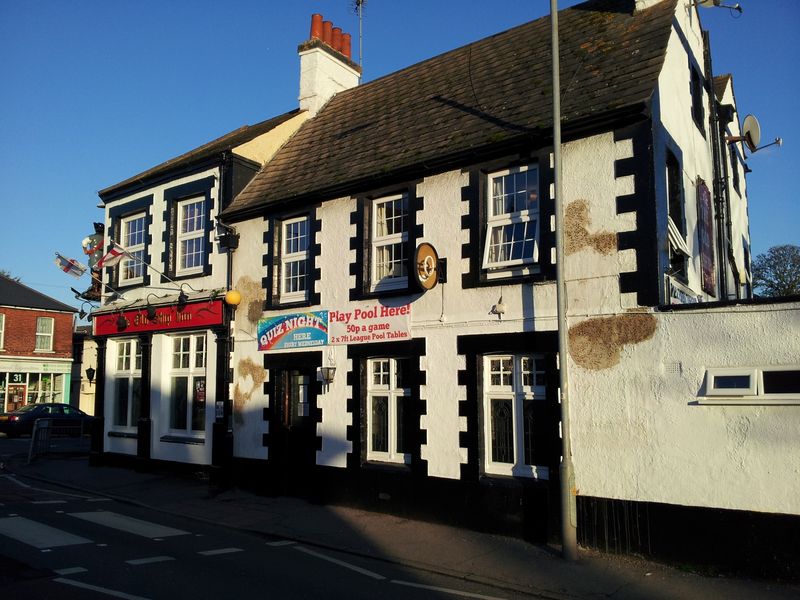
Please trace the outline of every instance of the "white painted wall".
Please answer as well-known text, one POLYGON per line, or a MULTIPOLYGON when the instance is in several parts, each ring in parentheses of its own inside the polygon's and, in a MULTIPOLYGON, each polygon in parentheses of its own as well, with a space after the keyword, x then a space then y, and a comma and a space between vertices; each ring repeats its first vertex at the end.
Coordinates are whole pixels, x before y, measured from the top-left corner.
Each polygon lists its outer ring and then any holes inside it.
POLYGON ((657 325, 654 337, 644 343, 624 348, 619 364, 608 369, 589 370, 571 361, 571 394, 573 447, 577 489, 580 495, 597 497, 800 515, 800 447, 796 444, 800 430, 800 395, 793 406, 752 405, 743 400, 740 405, 699 405, 707 367, 757 367, 800 364, 800 303, 690 310, 655 314, 657 325))
MULTIPOLYGON (((677 8, 664 63, 653 98, 653 158, 655 167, 654 180, 657 201, 658 247, 662 274, 669 266, 668 255, 667 220, 668 198, 666 186, 666 148, 671 149, 682 165, 687 242, 691 255, 689 262, 687 294, 712 301, 718 299, 702 292, 696 185, 697 177, 701 177, 713 194, 713 180, 711 138, 708 122, 710 96, 704 94, 705 136, 698 129, 691 116, 692 99, 690 89, 689 57, 684 41, 694 58, 694 62, 703 73, 704 66, 702 34, 696 8, 687 2, 677 8)), ((719 269, 720 257, 716 256, 716 229, 714 231, 715 265, 719 269)), ((668 303, 666 288, 661 287, 662 303, 668 303)))
POLYGON ((309 111, 310 116, 316 115, 329 99, 339 92, 354 87, 358 84, 360 76, 359 71, 337 59, 329 51, 317 46, 299 52, 300 60, 300 81, 299 104, 301 110, 309 111))

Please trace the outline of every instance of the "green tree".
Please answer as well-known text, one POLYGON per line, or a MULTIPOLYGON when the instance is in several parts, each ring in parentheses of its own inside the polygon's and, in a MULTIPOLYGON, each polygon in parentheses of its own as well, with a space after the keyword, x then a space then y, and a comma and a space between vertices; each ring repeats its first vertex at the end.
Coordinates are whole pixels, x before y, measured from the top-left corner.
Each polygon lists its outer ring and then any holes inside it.
POLYGON ((800 246, 790 244, 771 247, 767 252, 757 256, 753 262, 753 282, 754 288, 761 296, 776 297, 781 296, 800 295, 800 246))

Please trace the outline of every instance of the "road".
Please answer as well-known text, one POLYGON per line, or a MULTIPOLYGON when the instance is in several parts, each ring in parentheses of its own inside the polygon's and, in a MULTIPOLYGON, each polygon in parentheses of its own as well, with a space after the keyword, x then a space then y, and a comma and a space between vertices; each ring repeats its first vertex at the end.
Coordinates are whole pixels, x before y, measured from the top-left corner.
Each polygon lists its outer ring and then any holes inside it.
POLYGON ((286 540, 250 534, 150 510, 109 499, 57 488, 0 471, 0 587, 3 598, 28 599, 115 598, 161 600, 181 598, 345 598, 349 599, 402 598, 515 598, 507 592, 460 580, 286 540))

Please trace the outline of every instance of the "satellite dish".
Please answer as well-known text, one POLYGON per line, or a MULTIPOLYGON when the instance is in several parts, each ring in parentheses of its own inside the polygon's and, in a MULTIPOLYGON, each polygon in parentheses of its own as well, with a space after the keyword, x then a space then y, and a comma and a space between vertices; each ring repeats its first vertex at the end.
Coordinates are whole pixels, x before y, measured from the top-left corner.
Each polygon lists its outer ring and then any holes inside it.
POLYGON ((743 134, 743 140, 750 150, 751 152, 755 152, 759 145, 761 140, 761 132, 760 125, 756 117, 752 115, 747 115, 744 120, 742 132, 743 134))

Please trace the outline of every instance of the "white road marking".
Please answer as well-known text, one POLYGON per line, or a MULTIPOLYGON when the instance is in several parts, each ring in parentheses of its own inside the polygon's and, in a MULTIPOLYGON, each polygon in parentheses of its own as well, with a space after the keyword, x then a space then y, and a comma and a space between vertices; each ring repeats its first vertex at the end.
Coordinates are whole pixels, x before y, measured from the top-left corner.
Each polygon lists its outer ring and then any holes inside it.
POLYGON ((52 581, 72 586, 97 592, 125 600, 150 600, 143 597, 101 587, 92 585, 77 581, 61 578, 56 578, 52 581))
POLYGON ((153 556, 155 557, 150 557, 138 559, 134 559, 125 561, 127 564, 134 565, 140 565, 171 561, 176 560, 172 557, 168 556, 153 556))
POLYGON ((385 577, 376 573, 349 563, 339 560, 300 546, 295 546, 296 549, 305 553, 330 562, 378 580, 382 580, 386 579, 385 577))
POLYGON ((296 543, 295 541, 287 540, 281 540, 283 541, 279 541, 267 543, 267 545, 274 547, 278 547, 294 545, 296 543))
POLYGON ((89 543, 93 542, 88 539, 51 527, 23 517, 14 516, 9 518, 0 519, 0 533, 26 544, 41 549, 89 543))
POLYGON ((442 587, 425 585, 397 580, 391 580, 391 583, 410 587, 440 592, 452 595, 483 600, 505 600, 499 597, 468 592, 442 587))
POLYGON ((212 550, 202 551, 198 552, 199 555, 207 556, 211 556, 241 552, 244 550, 237 548, 230 547, 232 548, 225 548, 212 550))
POLYGON ((54 572, 59 575, 69 575, 81 573, 88 572, 88 570, 84 568, 80 567, 74 567, 70 568, 55 569, 54 572))
POLYGON ((99 511, 95 512, 67 513, 71 516, 111 528, 153 539, 158 538, 183 535, 188 535, 189 532, 130 517, 120 514, 112 512, 99 511))
POLYGON ((44 500, 40 501, 31 501, 31 504, 38 505, 62 504, 64 504, 68 501, 64 500, 44 500))

